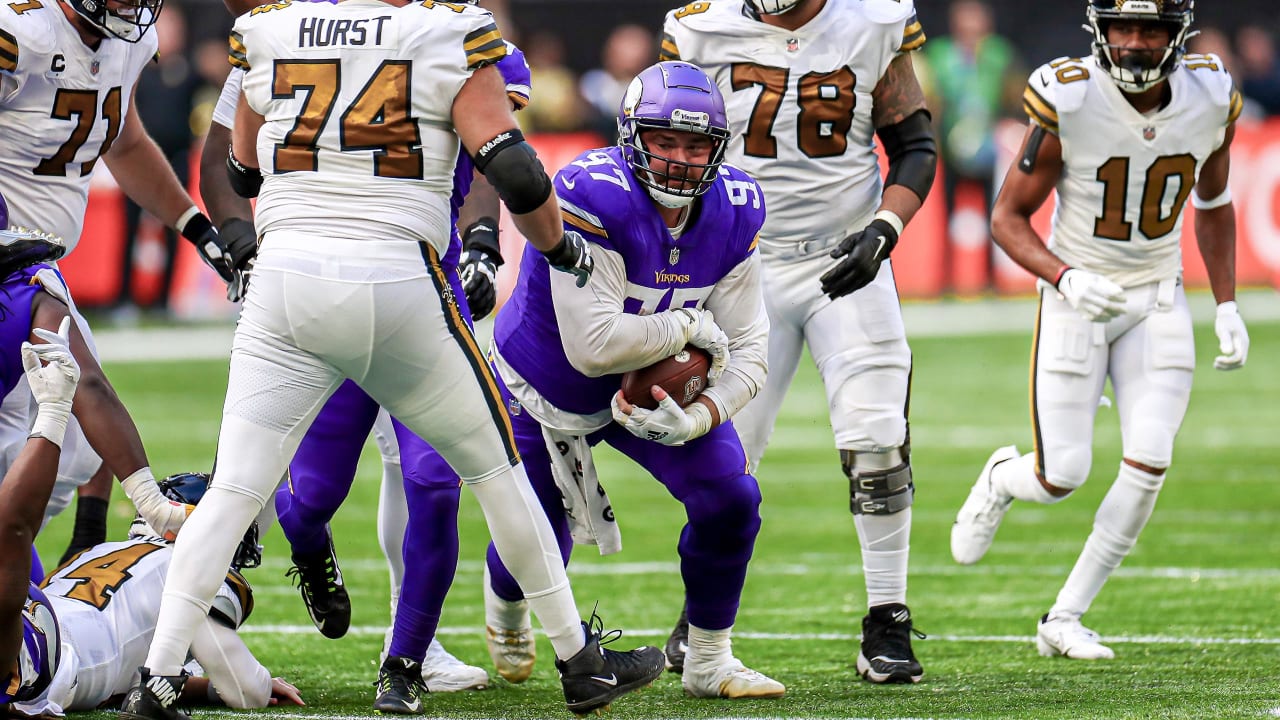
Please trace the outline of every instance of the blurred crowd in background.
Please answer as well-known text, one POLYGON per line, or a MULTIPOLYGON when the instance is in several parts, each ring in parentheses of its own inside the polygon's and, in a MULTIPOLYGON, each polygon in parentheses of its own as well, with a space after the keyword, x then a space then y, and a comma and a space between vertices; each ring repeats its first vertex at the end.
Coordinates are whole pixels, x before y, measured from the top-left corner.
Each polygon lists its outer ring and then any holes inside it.
MULTIPOLYGON (((1084 0, 915 0, 919 17, 930 40, 914 58, 916 70, 928 95, 942 149, 947 207, 952 212, 957 188, 967 183, 979 188, 989 208, 997 168, 996 127, 1005 119, 1023 120, 1021 96, 1029 70, 1057 56, 1088 54, 1090 38, 1079 27, 1085 19, 1084 0)), ((505 36, 521 46, 531 66, 535 101, 518 117, 526 133, 591 132, 612 143, 618 106, 629 79, 656 60, 658 35, 665 12, 679 6, 679 0, 481 0, 481 5, 494 13, 505 36)), ((191 152, 208 127, 209 118, 229 69, 226 39, 232 20, 219 0, 167 0, 156 28, 160 41, 159 60, 144 71, 136 95, 143 122, 184 180, 188 178, 191 152)), ((1189 43, 1188 52, 1218 54, 1229 69, 1246 100, 1242 124, 1280 115, 1280 20, 1277 0, 1201 0, 1196 8, 1198 34, 1189 43)), ((141 249, 136 240, 148 219, 132 204, 126 210, 119 290, 111 306, 119 319, 128 320, 138 313, 133 277, 136 262, 161 274, 160 288, 148 292, 147 307, 167 313, 177 238, 172 234, 141 249)), ((162 233, 153 223, 149 232, 162 233)))

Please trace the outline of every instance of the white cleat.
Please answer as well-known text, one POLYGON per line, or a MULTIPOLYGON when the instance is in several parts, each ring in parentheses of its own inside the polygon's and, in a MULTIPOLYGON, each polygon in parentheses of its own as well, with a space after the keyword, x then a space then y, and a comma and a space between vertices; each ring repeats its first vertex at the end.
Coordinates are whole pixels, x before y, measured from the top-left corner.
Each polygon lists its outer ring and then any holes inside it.
POLYGON ((992 543, 996 532, 1014 498, 999 494, 992 487, 991 477, 993 468, 1000 463, 1020 457, 1015 445, 996 449, 989 458, 956 517, 951 534, 951 549, 953 557, 959 564, 968 565, 976 563, 985 555, 992 543))
POLYGON ((495 628, 486 624, 486 637, 489 654, 499 675, 509 682, 518 684, 528 679, 532 673, 536 658, 536 644, 532 628, 510 629, 495 628))
POLYGON ((728 661, 717 665, 704 666, 686 661, 682 681, 685 693, 694 697, 739 699, 748 698, 779 698, 785 694, 785 686, 779 682, 747 667, 736 658, 730 657, 728 661))
POLYGON ((466 664, 447 651, 437 639, 433 639, 428 649, 422 665, 422 676, 428 690, 433 693, 444 693, 471 690, 482 690, 487 688, 490 680, 487 671, 482 668, 466 664))
POLYGON ((1048 657, 1060 656, 1072 659, 1087 660, 1114 659, 1114 652, 1100 642, 1100 636, 1094 631, 1083 626, 1079 617, 1061 614, 1051 616, 1047 614, 1038 622, 1037 633, 1037 648, 1040 655, 1048 657))

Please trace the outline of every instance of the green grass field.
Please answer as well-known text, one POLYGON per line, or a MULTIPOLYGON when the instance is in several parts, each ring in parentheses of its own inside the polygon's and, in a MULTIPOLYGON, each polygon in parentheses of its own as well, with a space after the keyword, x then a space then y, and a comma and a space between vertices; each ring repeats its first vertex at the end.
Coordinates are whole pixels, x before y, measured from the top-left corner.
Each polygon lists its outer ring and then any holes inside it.
MULTIPOLYGON (((666 674, 649 689, 616 702, 609 716, 617 718, 785 717, 790 718, 1259 718, 1280 716, 1280 444, 1280 323, 1252 323, 1249 367, 1233 374, 1211 369, 1216 343, 1210 326, 1197 326, 1199 364, 1192 401, 1160 503, 1137 548, 1100 596, 1086 619, 1118 653, 1115 661, 1088 663, 1038 657, 1033 644, 1035 621, 1049 607, 1089 531, 1094 511, 1113 478, 1121 454, 1116 412, 1099 411, 1092 479, 1083 489, 1056 507, 1015 505, 986 560, 970 568, 954 565, 947 546, 951 521, 990 450, 1007 443, 1030 447, 1027 395, 1028 334, 916 339, 911 422, 916 490, 909 599, 918 627, 930 636, 914 645, 927 673, 919 686, 878 687, 857 679, 853 666, 865 600, 845 481, 831 443, 824 394, 811 366, 802 367, 761 471, 764 521, 736 628, 735 652, 742 660, 788 685, 785 699, 739 702, 687 699, 676 675, 666 674)), ((309 707, 267 712, 277 717, 370 717, 377 658, 388 613, 387 577, 375 536, 378 463, 368 448, 355 490, 334 523, 335 538, 354 606, 353 631, 341 641, 328 641, 312 628, 296 592, 284 578, 289 554, 277 528, 267 537, 264 567, 248 573, 259 602, 246 630, 249 645, 271 670, 297 683, 309 707)), ((584 614, 598 601, 607 626, 627 629, 619 645, 662 644, 681 606, 675 543, 683 515, 658 484, 609 450, 597 460, 624 532, 625 551, 605 559, 582 547, 569 570, 584 614)), ((108 364, 107 371, 137 420, 158 474, 208 467, 212 458, 226 374, 225 361, 108 364)), ((541 639, 534 678, 517 687, 498 679, 484 692, 428 697, 427 715, 454 718, 567 718, 548 643, 541 639)), ((440 638, 458 657, 488 667, 482 633, 481 562, 488 535, 476 504, 464 491, 462 563, 445 609, 440 638)), ((72 514, 67 512, 41 536, 40 550, 48 563, 64 548, 72 514)), ((122 536, 133 509, 117 491, 111 529, 122 536)), ((197 718, 228 714, 197 708, 197 718)))

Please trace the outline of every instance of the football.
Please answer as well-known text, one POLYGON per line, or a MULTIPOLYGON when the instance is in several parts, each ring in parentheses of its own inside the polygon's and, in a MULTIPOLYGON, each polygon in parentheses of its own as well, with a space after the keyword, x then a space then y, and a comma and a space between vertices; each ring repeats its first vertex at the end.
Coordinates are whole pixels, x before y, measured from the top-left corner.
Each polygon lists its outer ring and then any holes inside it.
POLYGON ((689 405, 707 387, 707 374, 710 364, 710 355, 704 350, 688 344, 684 349, 672 356, 659 361, 649 366, 624 373, 621 383, 621 390, 625 399, 633 405, 647 409, 655 409, 658 404, 649 389, 655 385, 662 387, 681 407, 689 405))

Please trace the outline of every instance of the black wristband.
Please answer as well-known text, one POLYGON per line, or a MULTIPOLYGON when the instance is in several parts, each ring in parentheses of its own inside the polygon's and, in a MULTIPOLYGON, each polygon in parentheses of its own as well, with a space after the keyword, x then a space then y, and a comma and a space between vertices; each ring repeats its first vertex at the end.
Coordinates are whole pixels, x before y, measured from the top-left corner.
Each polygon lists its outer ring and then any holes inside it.
POLYGON ((181 230, 182 236, 193 243, 197 243, 203 240, 206 235, 214 227, 207 216, 202 213, 196 213, 186 224, 181 230))
POLYGON ((500 266, 504 263, 501 253, 497 220, 487 216, 480 218, 471 224, 462 232, 463 251, 475 249, 487 253, 495 265, 500 266))

